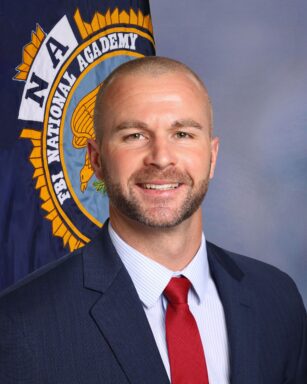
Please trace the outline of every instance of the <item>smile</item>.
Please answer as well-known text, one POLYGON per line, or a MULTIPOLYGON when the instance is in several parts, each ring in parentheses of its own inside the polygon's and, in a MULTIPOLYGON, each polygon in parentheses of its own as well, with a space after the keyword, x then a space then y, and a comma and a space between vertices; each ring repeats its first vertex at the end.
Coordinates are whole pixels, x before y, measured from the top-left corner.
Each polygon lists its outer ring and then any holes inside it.
POLYGON ((155 190, 161 190, 165 191, 166 190, 170 190, 175 189, 179 187, 179 183, 173 183, 169 184, 142 184, 142 188, 146 189, 155 190))

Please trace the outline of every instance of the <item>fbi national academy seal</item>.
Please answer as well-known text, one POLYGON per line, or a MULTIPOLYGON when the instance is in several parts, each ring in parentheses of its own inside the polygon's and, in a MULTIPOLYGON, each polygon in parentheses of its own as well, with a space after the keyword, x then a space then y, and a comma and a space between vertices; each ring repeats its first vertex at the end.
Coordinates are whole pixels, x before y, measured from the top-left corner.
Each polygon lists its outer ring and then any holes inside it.
POLYGON ((102 185, 95 177, 89 161, 86 145, 89 138, 94 138, 93 115, 95 101, 99 86, 110 72, 123 62, 154 53, 154 43, 150 16, 143 14, 140 10, 120 11, 116 8, 103 14, 96 12, 91 22, 84 22, 78 8, 73 16, 74 26, 65 14, 47 34, 38 23, 32 34, 31 42, 23 48, 23 62, 17 68, 16 80, 25 82, 18 119, 27 122, 20 138, 32 140, 33 148, 29 158, 34 168, 33 178, 42 202, 41 207, 46 213, 46 217, 52 224, 53 235, 61 237, 65 246, 71 251, 81 247, 91 239, 108 216, 108 199, 101 191, 102 185), (29 126, 29 122, 33 122, 33 127, 29 126))

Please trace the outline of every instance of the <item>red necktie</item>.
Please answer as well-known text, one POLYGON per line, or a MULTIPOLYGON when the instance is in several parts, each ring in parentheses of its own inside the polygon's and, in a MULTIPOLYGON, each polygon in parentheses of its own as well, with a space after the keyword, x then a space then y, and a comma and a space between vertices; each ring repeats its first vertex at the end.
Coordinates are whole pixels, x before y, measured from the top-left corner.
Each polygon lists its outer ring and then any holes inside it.
POLYGON ((204 352, 198 328, 195 320, 189 309, 187 301, 188 292, 192 283, 184 277, 172 278, 163 292, 168 301, 166 316, 166 338, 170 364, 171 374, 171 384, 209 384, 208 376, 204 352))

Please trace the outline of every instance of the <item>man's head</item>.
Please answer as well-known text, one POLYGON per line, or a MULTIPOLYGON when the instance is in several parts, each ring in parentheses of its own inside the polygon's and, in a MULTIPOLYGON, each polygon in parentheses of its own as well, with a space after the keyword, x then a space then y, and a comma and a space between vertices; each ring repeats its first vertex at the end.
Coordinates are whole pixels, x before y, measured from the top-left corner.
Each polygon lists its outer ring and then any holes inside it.
POLYGON ((167 58, 149 57, 128 62, 119 67, 107 78, 98 94, 95 111, 95 122, 96 142, 90 141, 88 147, 92 165, 97 177, 104 180, 110 200, 110 215, 132 220, 154 227, 172 227, 193 216, 201 214, 200 205, 206 193, 209 179, 213 177, 218 147, 218 139, 212 137, 212 120, 211 105, 206 88, 196 74, 183 64, 167 58))

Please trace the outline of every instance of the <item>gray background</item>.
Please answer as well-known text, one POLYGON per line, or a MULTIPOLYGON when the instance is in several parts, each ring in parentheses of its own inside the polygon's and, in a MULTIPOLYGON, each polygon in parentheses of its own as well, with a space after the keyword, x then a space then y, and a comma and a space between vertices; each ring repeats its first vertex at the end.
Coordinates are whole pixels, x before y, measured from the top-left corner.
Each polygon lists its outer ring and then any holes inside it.
POLYGON ((227 249, 271 263, 290 274, 297 284, 307 305, 307 80, 307 0, 301 0, 178 0, 151 0, 151 11, 158 55, 167 56, 180 60, 192 67, 206 83, 213 102, 215 118, 215 132, 220 138, 220 151, 215 178, 211 184, 204 206, 204 226, 207 239, 227 249))

